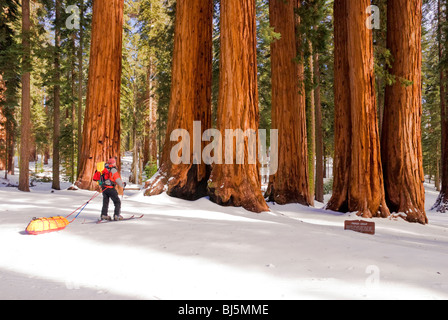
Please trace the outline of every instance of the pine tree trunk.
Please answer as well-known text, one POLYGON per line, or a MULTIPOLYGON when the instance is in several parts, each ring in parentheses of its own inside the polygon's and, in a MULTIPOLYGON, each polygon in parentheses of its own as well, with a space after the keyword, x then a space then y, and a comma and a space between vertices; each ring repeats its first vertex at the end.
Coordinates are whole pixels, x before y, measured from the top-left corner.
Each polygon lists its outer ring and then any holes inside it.
POLYGON ((15 132, 15 125, 13 121, 11 121, 7 120, 6 127, 6 149, 7 159, 6 164, 7 168, 7 172, 5 172, 5 180, 7 176, 7 174, 11 175, 15 175, 15 165, 14 161, 15 149, 15 144, 16 140, 14 132, 15 132))
POLYGON ((77 173, 79 174, 80 171, 82 139, 82 128, 83 106, 83 84, 84 80, 83 55, 83 43, 84 39, 83 24, 84 7, 83 2, 85 0, 81 0, 80 7, 80 22, 79 37, 78 60, 78 101, 77 118, 78 116, 77 125, 78 134, 77 136, 78 140, 77 159, 77 173))
MULTIPOLYGON (((179 0, 177 1, 172 77, 171 97, 168 117, 167 132, 165 139, 159 171, 147 184, 146 195, 156 195, 166 190, 168 195, 188 200, 195 200, 206 195, 207 182, 210 172, 210 167, 203 162, 200 155, 200 159, 194 159, 193 133, 193 121, 201 121, 201 138, 203 132, 211 127, 211 92, 212 70, 212 31, 213 1, 207 0, 179 0), (190 150, 186 157, 189 163, 174 164, 170 158, 171 151, 178 141, 171 141, 170 137, 172 132, 177 129, 185 129, 190 135, 190 150)), ((197 141, 203 147, 204 143, 197 141)), ((182 150, 183 154, 189 150, 182 150)))
POLYGON ((303 67, 302 62, 296 62, 297 50, 295 28, 295 9, 297 5, 297 1, 270 0, 270 23, 277 33, 281 33, 281 38, 271 45, 272 93, 272 129, 278 129, 278 143, 279 147, 278 154, 278 169, 276 173, 270 176, 266 197, 270 200, 280 204, 297 203, 308 205, 312 204, 308 187, 308 176, 305 109, 304 100, 299 98, 304 92, 299 93, 299 63, 303 67))
POLYGON ((421 79, 422 54, 421 43, 422 0, 396 0, 388 2, 388 27, 387 45, 393 57, 393 62, 389 71, 395 78, 395 84, 386 87, 382 140, 382 153, 386 199, 387 204, 391 212, 399 212, 407 214, 406 220, 424 224, 428 222, 425 211, 425 200, 423 162, 421 139, 421 116, 422 112, 421 79), (404 84, 405 81, 413 84, 404 84))
POLYGON ((6 100, 5 92, 6 90, 5 82, 3 81, 3 77, 1 73, 0 74, 0 170, 6 170, 7 166, 7 137, 6 126, 7 120, 4 114, 3 110, 2 105, 6 100))
POLYGON ((122 59, 123 8, 125 0, 94 0, 93 11, 88 89, 83 133, 80 170, 76 185, 82 189, 96 190, 96 185, 92 180, 97 162, 106 161, 111 157, 118 157, 117 164, 120 169, 120 98, 122 59))
MULTIPOLYGON (((132 137, 131 136, 133 146, 132 151, 132 158, 133 158, 131 166, 131 174, 129 178, 129 182, 136 184, 138 183, 138 169, 139 159, 137 131, 137 119, 136 115, 137 103, 137 85, 134 80, 133 89, 133 93, 134 97, 133 101, 134 107, 133 105, 132 123, 132 127, 131 131, 132 137)), ((134 77, 136 78, 135 72, 134 77)))
POLYGON ((310 79, 312 83, 310 92, 306 94, 309 95, 309 103, 307 111, 307 117, 308 127, 307 131, 308 149, 308 159, 309 181, 309 189, 310 195, 314 200, 315 196, 315 130, 315 107, 314 72, 313 49, 311 41, 308 41, 310 55, 308 59, 308 67, 310 71, 310 79))
MULTIPOLYGON (((75 162, 76 148, 77 150, 76 143, 75 129, 76 113, 76 105, 74 99, 71 104, 71 128, 72 132, 71 137, 71 150, 70 155, 71 159, 70 174, 70 182, 73 183, 75 182, 75 162)), ((75 64, 76 48, 75 42, 76 38, 75 33, 72 36, 72 44, 71 42, 73 53, 72 51, 73 56, 71 59, 71 92, 72 98, 76 96, 75 90, 76 90, 75 64)), ((37 162, 37 156, 36 158, 36 164, 37 162)))
MULTIPOLYGON (((157 164, 158 158, 157 132, 157 113, 158 105, 155 96, 155 82, 151 76, 149 83, 149 142, 149 162, 157 164)), ((151 59, 151 71, 150 75, 152 75, 153 69, 155 69, 153 65, 151 59)))
POLYGON ((5 101, 4 92, 6 88, 2 79, 2 75, 0 73, 0 170, 6 170, 7 162, 7 142, 6 137, 7 139, 6 128, 6 118, 3 114, 3 109, 2 111, 1 103, 5 101))
POLYGON ((316 162, 315 194, 315 200, 320 202, 324 202, 324 166, 323 143, 322 114, 322 110, 320 92, 320 77, 319 54, 315 52, 314 57, 314 72, 315 81, 317 85, 314 91, 315 99, 315 140, 316 162))
POLYGON ((244 143, 239 144, 233 141, 226 147, 225 143, 226 129, 233 130, 239 129, 245 132, 252 130, 258 133, 259 118, 258 101, 256 43, 255 0, 222 0, 221 5, 221 45, 220 78, 217 118, 217 127, 223 138, 223 154, 227 153, 227 160, 233 159, 232 165, 227 161, 214 165, 212 171, 208 185, 210 199, 220 205, 242 207, 253 212, 270 211, 261 192, 261 187, 258 161, 254 164, 249 164, 249 139, 244 136, 244 143), (244 152, 244 162, 238 165, 235 150, 237 146, 244 152), (231 143, 233 147, 233 154, 230 150, 231 143))
POLYGON ((52 170, 53 176, 52 189, 60 190, 60 156, 59 152, 60 138, 60 60, 60 50, 61 32, 60 28, 61 20, 61 0, 56 0, 55 31, 55 56, 54 60, 55 76, 54 96, 53 125, 53 161, 52 170))
POLYGON ((145 114, 144 132, 143 147, 143 162, 146 166, 150 161, 150 128, 151 104, 150 99, 152 94, 151 89, 151 73, 152 69, 151 62, 151 57, 150 61, 147 67, 146 74, 146 86, 145 101, 147 108, 145 114))
MULTIPOLYGON (((435 172, 435 177, 434 186, 436 190, 436 191, 440 191, 440 160, 438 159, 437 158, 435 172)), ((440 154, 439 147, 437 149, 437 153, 440 154)))
POLYGON ((30 108, 31 104, 30 81, 30 41, 29 37, 30 29, 30 0, 22 0, 22 43, 24 52, 23 55, 23 66, 24 72, 22 76, 22 90, 21 133, 20 160, 19 191, 29 192, 29 164, 30 144, 31 134, 30 130, 31 126, 31 112, 30 108))
POLYGON ((447 85, 446 68, 441 62, 443 61, 446 50, 442 41, 442 31, 444 23, 446 23, 446 17, 443 17, 442 1, 438 0, 438 31, 439 53, 439 63, 441 63, 440 72, 440 99, 441 121, 441 162, 440 166, 441 180, 441 186, 439 195, 435 203, 431 209, 444 213, 448 211, 448 133, 448 113, 447 92, 448 90, 447 85))
POLYGON ((331 210, 343 212, 355 212, 362 217, 386 217, 390 214, 385 202, 385 198, 380 155, 380 148, 376 110, 372 37, 372 31, 367 28, 365 22, 367 18, 366 9, 370 4, 370 0, 336 0, 334 4, 335 48, 335 149, 333 194, 326 208, 331 210))
POLYGON ((143 161, 144 165, 151 163, 157 163, 157 156, 158 152, 157 145, 157 105, 156 100, 154 96, 154 91, 153 69, 154 71, 153 59, 151 56, 149 59, 149 64, 147 70, 147 94, 146 98, 147 106, 147 115, 145 123, 144 151, 143 152, 144 156, 143 161))

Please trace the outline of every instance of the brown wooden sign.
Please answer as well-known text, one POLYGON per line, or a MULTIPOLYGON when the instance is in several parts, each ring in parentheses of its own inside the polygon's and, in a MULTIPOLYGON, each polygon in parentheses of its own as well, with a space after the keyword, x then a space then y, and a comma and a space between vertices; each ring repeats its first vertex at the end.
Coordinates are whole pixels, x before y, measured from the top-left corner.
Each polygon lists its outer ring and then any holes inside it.
POLYGON ((345 230, 350 230, 358 232, 363 233, 374 235, 375 233, 375 223, 373 222, 369 222, 360 220, 352 221, 347 220, 346 222, 345 220, 345 230))

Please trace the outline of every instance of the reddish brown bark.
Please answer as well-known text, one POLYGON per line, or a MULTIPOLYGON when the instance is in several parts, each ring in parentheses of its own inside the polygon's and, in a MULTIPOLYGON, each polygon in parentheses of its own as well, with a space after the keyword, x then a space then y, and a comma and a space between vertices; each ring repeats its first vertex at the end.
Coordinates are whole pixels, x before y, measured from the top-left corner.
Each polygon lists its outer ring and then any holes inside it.
POLYGON ((422 61, 421 38, 422 0, 396 0, 388 2, 387 45, 393 57, 390 73, 395 77, 395 84, 386 87, 382 139, 382 154, 387 205, 392 212, 406 213, 406 220, 412 222, 427 223, 425 208, 424 176, 422 160, 421 127, 422 102, 421 93, 421 71, 422 61))
POLYGON ((52 176, 52 189, 60 190, 60 156, 59 152, 60 146, 60 96, 61 92, 60 83, 61 79, 60 64, 60 56, 61 28, 61 0, 56 0, 55 27, 55 51, 54 66, 55 74, 54 79, 55 83, 54 90, 54 97, 53 101, 54 105, 53 112, 53 153, 52 176))
POLYGON ((80 168, 82 148, 82 130, 83 108, 83 90, 84 76, 83 51, 84 31, 83 27, 84 23, 84 8, 83 1, 81 1, 80 6, 80 22, 79 37, 78 60, 78 108, 77 113, 78 117, 77 124, 78 134, 77 132, 78 141, 77 152, 78 150, 77 159, 77 172, 80 173, 80 168))
MULTIPOLYGON (((255 0, 222 0, 221 5, 221 46, 220 77, 217 127, 223 138, 223 152, 226 147, 225 143, 226 129, 239 129, 245 132, 249 130, 257 131, 259 119, 257 78, 255 0)), ((218 204, 226 206, 240 206, 250 211, 261 212, 269 210, 261 192, 261 188, 258 164, 249 164, 249 153, 248 138, 244 137, 244 145, 239 145, 244 154, 244 163, 237 165, 236 154, 236 144, 233 140, 233 155, 228 148, 229 158, 233 158, 233 163, 214 164, 208 185, 210 199, 218 204)))
POLYGON ((147 113, 145 123, 145 135, 143 145, 143 162, 145 166, 149 163, 157 163, 157 156, 158 152, 157 143, 157 105, 156 100, 154 96, 155 95, 153 75, 153 65, 152 58, 150 58, 148 67, 147 72, 147 93, 146 97, 147 109, 147 113))
MULTIPOLYGON (((431 209, 444 213, 448 211, 448 138, 448 121, 447 84, 446 80, 447 72, 446 68, 441 63, 440 70, 440 99, 441 121, 441 187, 439 195, 435 203, 431 209)), ((443 13, 443 4, 441 0, 438 0, 438 30, 439 52, 439 62, 442 61, 446 50, 441 40, 442 38, 442 31, 443 25, 446 21, 446 18, 443 13)))
POLYGON ((29 70, 30 68, 30 41, 29 37, 30 27, 30 0, 22 0, 22 44, 24 49, 23 58, 23 67, 25 71, 22 76, 22 99, 21 122, 21 134, 20 157, 20 165, 19 185, 18 189, 25 192, 29 192, 29 159, 31 134, 30 130, 31 126, 31 104, 30 79, 31 79, 29 70))
POLYGON ((327 209, 344 212, 355 212, 362 217, 386 217, 390 214, 385 201, 378 129, 376 113, 376 107, 372 36, 372 31, 366 27, 367 15, 365 11, 370 4, 370 0, 336 0, 334 4, 335 38, 335 152, 333 196, 327 205, 327 209))
POLYGON ((96 185, 92 180, 97 162, 105 161, 114 156, 118 157, 118 167, 120 158, 120 90, 121 86, 123 15, 124 0, 94 0, 93 12, 88 90, 84 122, 80 170, 76 184, 81 189, 96 190, 96 185))
POLYGON ((3 113, 2 106, 2 105, 6 100, 5 94, 6 88, 5 83, 4 83, 2 74, 0 72, 0 170, 5 170, 6 166, 7 149, 6 146, 6 118, 3 113))
POLYGON ((272 129, 279 130, 278 137, 278 169, 276 173, 270 176, 268 188, 266 194, 270 201, 274 201, 280 204, 299 203, 306 205, 312 204, 308 184, 308 170, 306 120, 304 99, 300 97, 304 92, 299 93, 299 80, 298 73, 304 69, 302 63, 296 60, 297 52, 295 26, 295 10, 297 6, 297 1, 270 0, 270 21, 276 32, 281 34, 281 38, 271 45, 272 93, 272 129))
POLYGON ((324 150, 323 139, 322 116, 322 112, 320 82, 320 75, 319 54, 315 52, 314 57, 314 74, 316 85, 314 92, 315 98, 315 131, 316 167, 315 190, 315 200, 320 202, 324 202, 324 150))
MULTIPOLYGON (((206 188, 211 168, 200 159, 194 163, 193 155, 193 121, 201 121, 201 134, 211 126, 211 92, 212 70, 212 33, 213 1, 207 0, 180 0, 177 2, 172 76, 171 98, 168 118, 167 133, 165 139, 159 171, 147 184, 146 195, 152 195, 159 194, 165 190, 171 196, 189 200, 197 199, 206 195, 206 188), (189 163, 174 164, 171 160, 170 155, 173 148, 179 142, 170 140, 171 133, 177 129, 185 129, 190 135, 189 163)), ((185 153, 189 151, 181 150, 185 153)))

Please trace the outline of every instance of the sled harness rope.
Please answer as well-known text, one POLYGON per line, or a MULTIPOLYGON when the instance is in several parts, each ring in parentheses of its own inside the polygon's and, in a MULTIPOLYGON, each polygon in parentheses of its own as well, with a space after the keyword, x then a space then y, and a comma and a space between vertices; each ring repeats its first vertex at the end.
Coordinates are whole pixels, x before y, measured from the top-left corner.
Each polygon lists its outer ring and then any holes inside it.
POLYGON ((101 194, 102 194, 104 190, 100 192, 96 192, 88 201, 83 204, 78 208, 67 216, 66 218, 68 218, 74 214, 79 210, 80 210, 74 218, 68 223, 70 224, 74 222, 85 208, 88 204, 101 194))

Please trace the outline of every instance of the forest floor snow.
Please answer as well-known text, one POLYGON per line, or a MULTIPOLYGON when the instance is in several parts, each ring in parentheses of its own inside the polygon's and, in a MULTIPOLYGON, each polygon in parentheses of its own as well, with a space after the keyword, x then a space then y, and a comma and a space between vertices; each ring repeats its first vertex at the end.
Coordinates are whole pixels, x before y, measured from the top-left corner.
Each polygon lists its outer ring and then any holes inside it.
POLYGON ((144 214, 144 219, 96 224, 102 204, 101 196, 91 202, 76 221, 62 231, 38 236, 27 235, 24 230, 33 217, 67 216, 94 194, 88 191, 51 191, 51 183, 37 183, 30 193, 23 193, 12 187, 5 187, 6 182, 0 179, 0 299, 241 299, 448 299, 448 215, 429 211, 438 194, 430 185, 426 186, 429 225, 412 224, 400 219, 374 219, 377 234, 369 235, 344 230, 344 220, 358 220, 354 214, 341 214, 321 209, 325 205, 319 203, 313 208, 296 205, 281 206, 270 203, 271 213, 254 214, 240 208, 218 206, 205 198, 190 202, 163 195, 145 198, 140 191, 126 191, 122 204, 123 216, 144 214))

